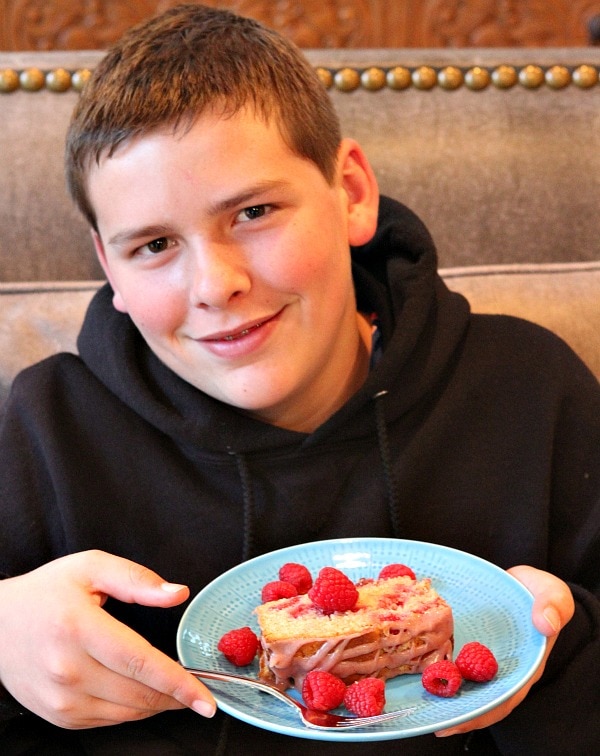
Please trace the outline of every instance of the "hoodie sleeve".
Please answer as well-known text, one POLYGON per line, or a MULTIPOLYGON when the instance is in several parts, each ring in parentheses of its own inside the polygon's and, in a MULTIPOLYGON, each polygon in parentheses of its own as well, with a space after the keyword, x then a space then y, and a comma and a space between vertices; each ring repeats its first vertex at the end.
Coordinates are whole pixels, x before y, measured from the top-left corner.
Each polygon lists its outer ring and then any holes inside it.
POLYGON ((548 544, 548 571, 561 577, 570 585, 575 601, 574 618, 563 628, 551 653, 542 678, 532 689, 526 699, 504 720, 492 728, 495 740, 502 754, 527 754, 531 756, 547 756, 551 754, 600 754, 600 426, 600 387, 597 380, 580 362, 570 359, 563 372, 566 387, 560 407, 554 441, 554 467, 552 481, 552 505, 548 544))
MULTIPOLYGON (((0 533, 0 580, 4 580, 21 572, 17 559, 19 553, 24 554, 27 548, 26 539, 26 519, 21 519, 18 512, 23 512, 29 507, 21 500, 26 490, 25 482, 34 474, 31 465, 33 447, 26 438, 27 434, 19 418, 19 412, 15 411, 13 399, 9 397, 0 414, 0 500, 1 504, 0 533), (18 538, 20 532, 22 539, 18 538)), ((4 687, 0 680, 0 735, 2 735, 9 721, 23 714, 23 709, 4 687)))
POLYGON ((15 381, 0 415, 0 501, 2 505, 0 517, 0 577, 11 577, 28 571, 64 552, 64 539, 56 499, 56 489, 51 468, 52 443, 50 438, 45 438, 44 426, 60 424, 59 412, 45 412, 37 401, 36 381, 31 382, 31 373, 25 370, 15 381))
POLYGON ((534 686, 525 700, 504 720, 492 728, 495 741, 502 754, 527 754, 531 756, 546 756, 568 754, 592 755, 600 752, 600 686, 598 682, 600 673, 600 601, 579 586, 571 586, 576 603, 575 616, 560 634, 541 681, 534 686))

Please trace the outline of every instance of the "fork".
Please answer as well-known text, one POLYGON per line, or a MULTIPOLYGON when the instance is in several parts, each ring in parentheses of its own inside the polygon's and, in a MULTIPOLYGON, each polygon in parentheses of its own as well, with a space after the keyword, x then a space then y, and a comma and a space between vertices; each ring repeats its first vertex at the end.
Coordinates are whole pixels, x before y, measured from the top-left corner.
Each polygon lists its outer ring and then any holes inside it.
POLYGON ((328 730, 332 728, 337 729, 346 729, 362 727, 404 717, 415 711, 415 707, 411 707, 368 717, 348 717, 310 709, 291 696, 281 690, 274 684, 231 673, 220 672, 184 667, 189 673, 199 678, 242 684, 272 695, 296 709, 305 725, 310 728, 328 730))

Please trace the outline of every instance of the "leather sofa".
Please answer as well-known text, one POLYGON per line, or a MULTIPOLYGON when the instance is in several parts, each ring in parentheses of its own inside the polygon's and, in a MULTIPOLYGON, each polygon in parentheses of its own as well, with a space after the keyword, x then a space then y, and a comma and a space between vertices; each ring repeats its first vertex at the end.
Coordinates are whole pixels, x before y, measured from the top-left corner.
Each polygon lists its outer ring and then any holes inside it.
MULTIPOLYGON (((600 377, 600 48, 406 50, 314 50, 307 52, 340 112, 344 133, 361 141, 375 169, 382 191, 409 205, 426 222, 437 243, 441 270, 450 287, 466 294, 474 311, 511 313, 539 322, 561 335, 600 377)), ((18 370, 58 349, 75 350, 75 340, 85 307, 103 277, 93 254, 88 231, 65 192, 62 163, 64 133, 80 87, 102 52, 0 53, 0 142, 0 402, 18 370)))

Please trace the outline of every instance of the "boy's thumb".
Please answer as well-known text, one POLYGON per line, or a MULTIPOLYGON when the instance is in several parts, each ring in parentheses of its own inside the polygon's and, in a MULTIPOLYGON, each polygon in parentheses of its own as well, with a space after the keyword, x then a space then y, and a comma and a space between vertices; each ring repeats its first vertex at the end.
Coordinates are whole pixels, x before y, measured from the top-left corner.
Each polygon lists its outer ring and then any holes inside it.
POLYGON ((181 584, 169 582, 152 570, 133 561, 103 552, 94 552, 94 559, 96 563, 92 571, 92 590, 97 593, 105 594, 126 603, 136 603, 149 606, 162 606, 166 607, 175 606, 186 600, 189 596, 189 590, 187 586, 181 584))

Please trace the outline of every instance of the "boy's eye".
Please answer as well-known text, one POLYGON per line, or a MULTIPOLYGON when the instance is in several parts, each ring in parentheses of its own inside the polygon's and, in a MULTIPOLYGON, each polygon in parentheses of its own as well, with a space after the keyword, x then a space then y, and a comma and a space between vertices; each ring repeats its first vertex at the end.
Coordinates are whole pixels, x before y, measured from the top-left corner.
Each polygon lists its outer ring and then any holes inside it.
POLYGON ((268 205, 261 205, 251 206, 243 209, 237 216, 236 220, 239 222, 243 222, 256 219, 264 216, 267 212, 268 205))
POLYGON ((150 242, 145 245, 148 251, 155 254, 162 252, 168 249, 170 245, 170 240, 166 237, 160 237, 150 242))

